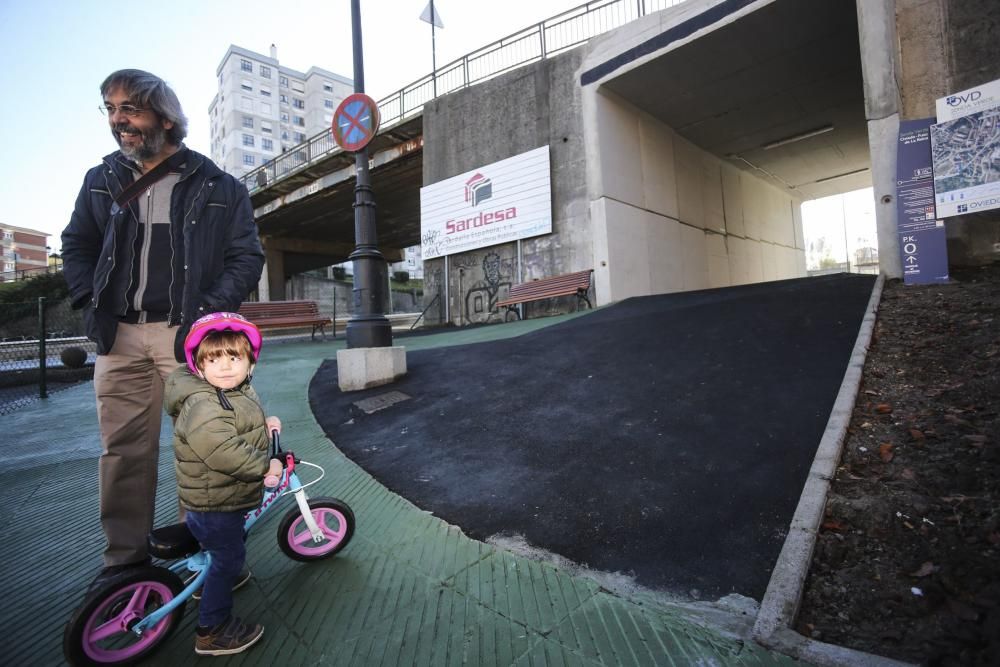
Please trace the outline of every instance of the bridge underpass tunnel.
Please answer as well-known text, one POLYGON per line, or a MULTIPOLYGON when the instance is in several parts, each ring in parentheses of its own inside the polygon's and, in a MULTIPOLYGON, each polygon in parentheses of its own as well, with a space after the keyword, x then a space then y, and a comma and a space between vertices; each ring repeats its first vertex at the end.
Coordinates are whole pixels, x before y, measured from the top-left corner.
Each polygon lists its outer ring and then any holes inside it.
POLYGON ((716 287, 805 276, 805 256, 801 202, 871 186, 871 165, 857 18, 854 1, 804 2, 794 0, 748 3, 691 2, 630 24, 592 48, 580 71, 584 90, 585 130, 595 143, 595 159, 588 160, 592 220, 595 230, 596 284, 600 302, 616 301, 632 295, 716 287))

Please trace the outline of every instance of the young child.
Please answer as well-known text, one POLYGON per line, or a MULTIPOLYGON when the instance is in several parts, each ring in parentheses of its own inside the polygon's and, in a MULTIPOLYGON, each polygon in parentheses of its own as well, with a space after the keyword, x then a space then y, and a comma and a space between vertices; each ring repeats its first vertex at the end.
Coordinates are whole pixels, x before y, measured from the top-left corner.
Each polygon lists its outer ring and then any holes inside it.
POLYGON ((226 655, 242 652, 258 641, 263 633, 263 625, 245 623, 232 615, 234 583, 244 583, 250 574, 237 581, 245 562, 244 513, 262 502, 264 476, 281 474, 281 462, 269 458, 270 433, 282 427, 277 417, 266 417, 249 380, 261 348, 261 336, 255 325, 236 313, 213 313, 195 321, 185 341, 186 367, 179 368, 168 377, 165 389, 165 409, 174 419, 174 450, 179 502, 186 511, 185 523, 212 559, 201 593, 195 652, 204 655, 226 655))

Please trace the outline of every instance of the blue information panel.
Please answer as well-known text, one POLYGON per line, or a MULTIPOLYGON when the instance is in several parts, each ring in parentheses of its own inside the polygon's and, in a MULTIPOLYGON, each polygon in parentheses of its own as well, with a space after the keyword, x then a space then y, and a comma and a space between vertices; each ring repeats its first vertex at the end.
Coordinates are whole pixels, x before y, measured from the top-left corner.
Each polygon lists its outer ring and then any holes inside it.
POLYGON ((897 158, 897 227, 905 284, 943 283, 948 281, 948 262, 944 223, 936 217, 930 134, 930 126, 936 122, 934 118, 900 122, 897 158))

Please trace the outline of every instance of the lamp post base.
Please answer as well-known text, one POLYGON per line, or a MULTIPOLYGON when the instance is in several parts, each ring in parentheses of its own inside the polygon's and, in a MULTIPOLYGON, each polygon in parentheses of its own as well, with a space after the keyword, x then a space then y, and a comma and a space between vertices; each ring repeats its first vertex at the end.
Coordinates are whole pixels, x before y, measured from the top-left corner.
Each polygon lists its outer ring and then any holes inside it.
POLYGON ((355 391, 390 383, 407 373, 405 348, 401 346, 383 347, 342 349, 337 351, 338 385, 342 392, 355 391))

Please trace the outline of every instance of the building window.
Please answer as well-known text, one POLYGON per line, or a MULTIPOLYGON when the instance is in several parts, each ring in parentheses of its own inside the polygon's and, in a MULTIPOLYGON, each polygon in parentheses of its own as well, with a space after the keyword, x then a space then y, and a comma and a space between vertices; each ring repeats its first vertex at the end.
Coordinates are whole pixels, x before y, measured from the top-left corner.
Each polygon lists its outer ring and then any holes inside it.
POLYGON ((253 101, 251 98, 243 96, 241 99, 241 108, 246 111, 253 112, 253 101))
POLYGON ((253 71, 252 62, 247 59, 241 59, 241 71, 251 72, 253 71))
POLYGON ((3 233, 3 239, 6 240, 12 240, 13 238, 13 232, 9 230, 4 230, 3 233))
POLYGON ((241 81, 241 89, 245 91, 251 92, 253 91, 252 82, 246 78, 241 81))
POLYGON ((289 121, 289 114, 286 112, 281 112, 280 114, 280 118, 281 122, 286 123, 290 122, 289 121))
POLYGON ((264 97, 271 97, 271 92, 270 88, 265 86, 261 86, 259 90, 260 90, 260 95, 264 97))
POLYGON ((305 105, 304 100, 297 98, 293 98, 292 105, 295 108, 300 109, 304 109, 305 105))
POLYGON ((303 143, 306 139, 306 134, 299 132, 293 132, 293 140, 297 143, 303 143))
POLYGON ((291 85, 292 90, 300 93, 304 93, 304 84, 299 81, 294 81, 291 85))
POLYGON ((328 83, 324 83, 323 86, 323 90, 326 92, 333 92, 333 88, 332 84, 328 83))
POLYGON ((242 127, 246 128, 253 129, 254 125, 254 118, 247 116, 242 116, 242 127))
POLYGON ((273 151, 273 141, 268 138, 262 138, 261 146, 262 150, 269 151, 273 151))
POLYGON ((292 116, 292 123, 295 125, 304 127, 305 123, 304 121, 304 117, 298 116, 292 116))
POLYGON ((324 107, 329 109, 333 109, 334 108, 334 104, 332 99, 324 99, 324 107))
POLYGON ((264 65, 260 65, 260 77, 271 79, 271 71, 270 67, 264 65))
POLYGON ((283 88, 288 88, 289 84, 289 80, 286 76, 280 75, 279 78, 279 85, 283 88))
POLYGON ((261 121, 261 128, 262 133, 266 133, 268 134, 272 133, 272 128, 271 123, 266 121, 261 121))
POLYGON ((242 145, 252 147, 255 145, 254 140, 254 136, 249 134, 242 134, 242 145))
POLYGON ((289 100, 288 96, 284 94, 280 94, 279 97, 279 101, 283 104, 288 104, 289 100))
POLYGON ((245 154, 243 156, 243 164, 247 166, 255 166, 255 155, 245 154))
POLYGON ((281 133, 281 137, 282 141, 287 141, 289 138, 289 134, 287 130, 283 130, 281 133))

